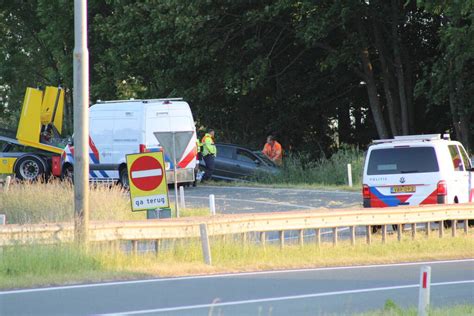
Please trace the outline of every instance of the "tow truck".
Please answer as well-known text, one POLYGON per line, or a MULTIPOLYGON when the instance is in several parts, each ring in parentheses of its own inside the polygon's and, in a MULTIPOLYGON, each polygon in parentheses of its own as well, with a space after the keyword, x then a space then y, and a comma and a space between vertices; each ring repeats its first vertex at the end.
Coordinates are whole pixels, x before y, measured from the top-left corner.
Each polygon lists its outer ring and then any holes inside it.
POLYGON ((27 87, 18 126, 16 133, 5 129, 0 129, 0 174, 14 174, 18 180, 32 181, 49 178, 51 176, 61 176, 61 156, 67 143, 67 139, 61 136, 63 125, 64 97, 64 90, 60 87, 53 87, 49 86, 44 89, 28 88, 27 87))

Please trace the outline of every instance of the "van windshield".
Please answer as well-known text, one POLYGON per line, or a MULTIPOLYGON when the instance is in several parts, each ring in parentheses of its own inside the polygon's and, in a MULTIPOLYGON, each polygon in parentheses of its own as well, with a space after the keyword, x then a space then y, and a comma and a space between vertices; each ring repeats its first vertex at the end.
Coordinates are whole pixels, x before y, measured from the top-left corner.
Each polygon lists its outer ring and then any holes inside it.
POLYGON ((433 147, 401 147, 399 148, 394 148, 376 149, 372 150, 369 159, 367 174, 372 175, 402 174, 407 173, 418 173, 435 172, 439 171, 439 168, 435 152, 433 147))

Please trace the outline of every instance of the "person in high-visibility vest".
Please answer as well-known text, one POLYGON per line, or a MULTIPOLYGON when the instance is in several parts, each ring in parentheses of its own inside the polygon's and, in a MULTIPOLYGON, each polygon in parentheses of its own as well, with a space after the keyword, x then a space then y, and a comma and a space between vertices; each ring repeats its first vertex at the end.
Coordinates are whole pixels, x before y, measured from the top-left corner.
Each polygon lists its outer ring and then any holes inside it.
POLYGON ((206 166, 206 170, 204 175, 202 181, 210 180, 214 171, 215 165, 215 159, 217 151, 214 140, 215 133, 214 130, 210 129, 201 140, 202 146, 202 155, 206 166))
POLYGON ((274 137, 270 135, 270 136, 267 137, 267 141, 263 148, 262 153, 279 166, 283 165, 282 164, 282 153, 283 155, 281 144, 276 141, 274 137))

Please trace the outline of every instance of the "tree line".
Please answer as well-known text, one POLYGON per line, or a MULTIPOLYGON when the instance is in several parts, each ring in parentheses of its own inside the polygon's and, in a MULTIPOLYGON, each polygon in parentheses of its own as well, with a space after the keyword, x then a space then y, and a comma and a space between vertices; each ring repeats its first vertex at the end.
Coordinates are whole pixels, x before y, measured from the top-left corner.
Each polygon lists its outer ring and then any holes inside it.
MULTIPOLYGON (((322 0, 318 1, 266 0, 198 0, 194 1, 170 0, 89 0, 90 101, 135 98, 184 97, 191 105, 198 127, 216 129, 218 141, 238 143, 256 148, 261 147, 267 134, 275 134, 287 151, 306 152, 314 156, 329 155, 342 144, 351 144, 364 148, 372 139, 420 133, 449 133, 474 150, 474 5, 472 1, 412 0, 322 0)), ((26 86, 62 85, 67 91, 66 126, 72 133, 72 60, 74 45, 73 16, 73 0, 0 0, 0 109, 0 125, 15 130, 26 86)))

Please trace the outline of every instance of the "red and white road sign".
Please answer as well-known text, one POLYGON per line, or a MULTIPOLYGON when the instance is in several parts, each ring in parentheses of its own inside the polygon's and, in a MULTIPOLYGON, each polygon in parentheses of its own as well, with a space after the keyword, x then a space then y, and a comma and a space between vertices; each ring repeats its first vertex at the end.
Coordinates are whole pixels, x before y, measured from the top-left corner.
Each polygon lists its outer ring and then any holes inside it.
POLYGON ((164 171, 163 167, 158 160, 153 157, 149 156, 142 156, 134 161, 130 169, 130 180, 139 190, 146 191, 151 191, 156 189, 160 185, 163 180, 164 171))

